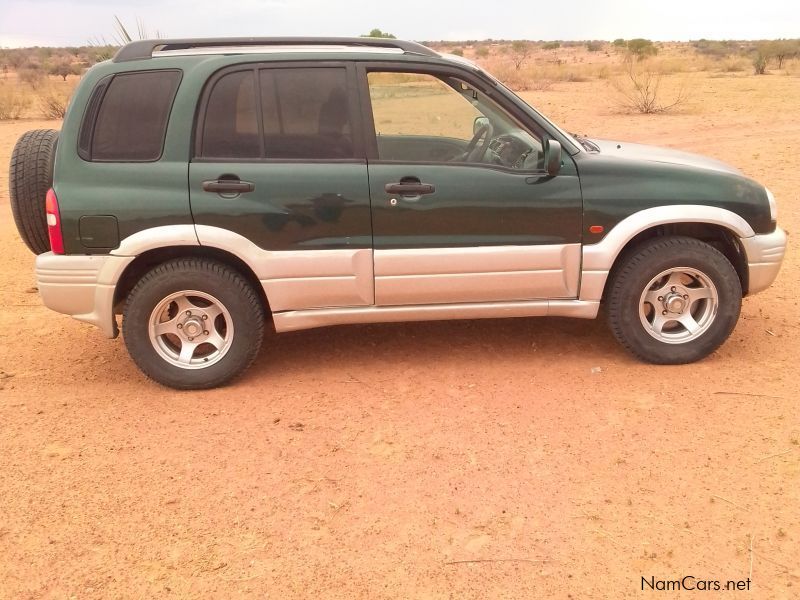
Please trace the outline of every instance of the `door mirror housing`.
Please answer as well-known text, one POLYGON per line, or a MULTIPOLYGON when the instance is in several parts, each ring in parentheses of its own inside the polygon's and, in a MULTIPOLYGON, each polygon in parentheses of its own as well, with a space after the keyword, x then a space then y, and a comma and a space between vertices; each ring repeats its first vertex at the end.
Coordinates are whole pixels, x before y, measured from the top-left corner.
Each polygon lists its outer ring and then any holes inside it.
POLYGON ((479 116, 474 119, 473 128, 473 135, 477 135, 478 132, 485 127, 492 126, 488 118, 484 116, 479 116))
POLYGON ((553 140, 549 140, 546 147, 545 156, 545 168, 548 175, 553 176, 557 175, 560 170, 562 162, 562 148, 560 142, 553 140))

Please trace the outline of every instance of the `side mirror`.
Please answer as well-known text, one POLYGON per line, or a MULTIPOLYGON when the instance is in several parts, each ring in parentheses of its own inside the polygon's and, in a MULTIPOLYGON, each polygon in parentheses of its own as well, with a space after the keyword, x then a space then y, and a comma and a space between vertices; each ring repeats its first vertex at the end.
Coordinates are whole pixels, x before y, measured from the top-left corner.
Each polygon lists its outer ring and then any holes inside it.
POLYGON ((473 135, 475 135, 485 127, 490 126, 490 122, 488 118, 484 116, 479 116, 474 119, 473 128, 473 135))
POLYGON ((548 175, 553 176, 557 175, 560 171, 562 160, 562 148, 560 142, 553 140, 549 140, 546 147, 545 156, 545 168, 548 175))

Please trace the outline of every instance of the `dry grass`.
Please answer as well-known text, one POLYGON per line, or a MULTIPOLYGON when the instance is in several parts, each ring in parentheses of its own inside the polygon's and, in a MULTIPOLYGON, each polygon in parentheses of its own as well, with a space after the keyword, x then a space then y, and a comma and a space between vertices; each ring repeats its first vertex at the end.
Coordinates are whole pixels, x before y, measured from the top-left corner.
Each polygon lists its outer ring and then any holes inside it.
POLYGON ((0 80, 0 120, 13 120, 23 118, 39 118, 58 119, 63 118, 70 98, 79 81, 79 77, 69 77, 64 82, 60 76, 42 76, 35 78, 33 85, 26 71, 19 75, 12 73, 0 80))
POLYGON ((26 114, 32 102, 30 95, 20 93, 17 85, 6 83, 0 83, 0 120, 13 120, 18 119, 26 114))

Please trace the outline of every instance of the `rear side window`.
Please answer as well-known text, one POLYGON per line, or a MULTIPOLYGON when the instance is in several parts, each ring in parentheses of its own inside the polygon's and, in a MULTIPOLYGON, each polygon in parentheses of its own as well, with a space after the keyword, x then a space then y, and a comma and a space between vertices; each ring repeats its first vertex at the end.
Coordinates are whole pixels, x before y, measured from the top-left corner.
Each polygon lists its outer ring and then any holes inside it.
MULTIPOLYGON (((88 156, 83 157, 93 161, 129 162, 158 160, 162 153, 166 129, 172 104, 181 78, 180 71, 147 71, 115 75, 108 85, 99 108, 94 123, 84 123, 83 128, 92 127, 88 156)), ((82 142, 87 137, 82 130, 80 138, 82 142)))
POLYGON ((219 78, 212 88, 207 99, 199 155, 208 158, 224 158, 309 159, 346 159, 355 157, 351 119, 350 100, 346 69, 340 67, 276 68, 228 73, 219 78), (258 78, 257 86, 254 90, 256 73, 258 78))

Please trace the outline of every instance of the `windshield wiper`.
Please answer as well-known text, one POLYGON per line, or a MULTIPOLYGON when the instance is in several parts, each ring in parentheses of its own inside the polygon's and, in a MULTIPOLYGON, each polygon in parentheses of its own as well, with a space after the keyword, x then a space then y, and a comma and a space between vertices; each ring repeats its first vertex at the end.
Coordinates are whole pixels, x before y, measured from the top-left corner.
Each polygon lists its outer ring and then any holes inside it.
POLYGON ((590 152, 600 152, 599 146, 584 136, 577 134, 573 133, 572 136, 574 138, 579 142, 584 149, 590 152))

